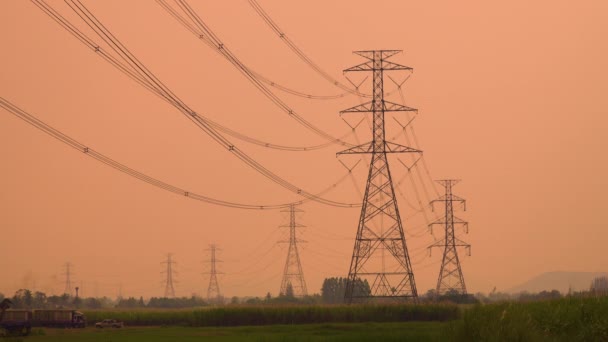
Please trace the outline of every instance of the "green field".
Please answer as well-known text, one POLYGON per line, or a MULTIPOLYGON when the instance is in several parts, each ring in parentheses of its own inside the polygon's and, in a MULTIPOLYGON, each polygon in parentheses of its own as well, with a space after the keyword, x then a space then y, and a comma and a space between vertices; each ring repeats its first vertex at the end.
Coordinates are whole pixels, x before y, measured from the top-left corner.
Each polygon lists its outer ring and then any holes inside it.
POLYGON ((556 300, 529 302, 509 302, 485 305, 476 305, 463 311, 462 318, 449 323, 445 334, 459 341, 608 341, 608 297, 584 298, 568 297, 556 300))
POLYGON ((121 329, 107 329, 103 330, 94 328, 78 329, 38 329, 33 331, 33 335, 25 338, 11 338, 10 341, 39 342, 64 341, 69 342, 111 342, 144 341, 148 342, 175 341, 303 341, 440 341, 443 328, 446 323, 434 322, 406 322, 404 323, 382 323, 284 325, 235 327, 129 327, 121 329))
POLYGON ((444 304, 403 304, 399 305, 391 304, 378 304, 376 305, 270 305, 248 306, 230 306, 209 308, 165 310, 151 309, 84 311, 89 323, 99 321, 108 318, 116 319, 122 321, 128 326, 159 326, 163 325, 199 327, 275 325, 342 323, 378 322, 442 321, 453 320, 460 317, 460 310, 456 305, 444 304))
POLYGON ((586 298, 567 297, 563 299, 531 302, 509 302, 468 306, 440 305, 364 305, 342 306, 277 306, 225 307, 188 310, 120 310, 87 312, 90 323, 107 317, 124 320, 127 328, 117 329, 34 329, 31 336, 6 339, 12 341, 153 341, 198 341, 202 340, 225 341, 608 341, 608 297, 586 298))

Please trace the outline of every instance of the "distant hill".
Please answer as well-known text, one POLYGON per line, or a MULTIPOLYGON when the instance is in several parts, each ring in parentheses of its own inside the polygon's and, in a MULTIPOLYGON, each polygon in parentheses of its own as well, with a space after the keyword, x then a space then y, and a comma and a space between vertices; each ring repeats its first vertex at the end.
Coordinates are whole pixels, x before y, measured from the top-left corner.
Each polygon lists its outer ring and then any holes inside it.
POLYGON ((519 285, 507 290, 508 293, 519 293, 525 291, 533 293, 540 292, 544 290, 550 291, 555 289, 564 294, 567 293, 570 287, 574 291, 588 290, 594 278, 600 276, 608 276, 608 273, 602 272, 567 272, 558 271, 554 272, 549 272, 541 274, 519 285))

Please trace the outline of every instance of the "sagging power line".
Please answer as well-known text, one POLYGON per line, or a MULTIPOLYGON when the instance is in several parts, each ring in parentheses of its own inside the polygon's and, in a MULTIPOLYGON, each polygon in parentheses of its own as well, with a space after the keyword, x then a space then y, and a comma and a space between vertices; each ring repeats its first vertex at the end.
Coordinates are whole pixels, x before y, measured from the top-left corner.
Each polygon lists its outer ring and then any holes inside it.
MULTIPOLYGON (((278 175, 262 165, 231 142, 182 101, 131 53, 79 0, 70 0, 68 4, 93 31, 99 36, 119 54, 124 61, 131 66, 133 72, 137 73, 152 87, 165 97, 184 115, 207 134, 215 141, 236 157, 247 165, 277 184, 288 190, 305 198, 327 205, 337 207, 348 208, 359 207, 355 204, 336 201, 317 196, 297 186, 278 175)), ((50 7, 42 0, 33 0, 45 8, 50 7)), ((65 27, 70 32, 69 28, 65 27)))

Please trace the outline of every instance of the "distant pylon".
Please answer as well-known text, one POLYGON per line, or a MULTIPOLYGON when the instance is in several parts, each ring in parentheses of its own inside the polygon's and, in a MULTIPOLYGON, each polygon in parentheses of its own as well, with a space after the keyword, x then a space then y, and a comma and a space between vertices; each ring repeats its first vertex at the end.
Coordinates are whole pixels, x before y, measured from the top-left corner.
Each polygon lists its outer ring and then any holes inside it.
POLYGON ((65 283, 64 294, 68 294, 69 296, 73 296, 72 275, 71 269, 72 265, 69 261, 64 264, 65 270, 66 271, 62 274, 65 276, 65 283))
POLYGON ((356 54, 369 60, 343 72, 371 71, 373 75, 373 92, 372 101, 342 111, 339 113, 373 113, 372 142, 353 147, 337 154, 371 154, 371 161, 350 268, 345 291, 345 302, 350 303, 376 297, 383 297, 400 299, 417 298, 417 291, 402 224, 397 204, 387 157, 387 153, 419 153, 419 150, 385 141, 385 112, 395 112, 416 111, 416 109, 384 100, 383 82, 384 71, 409 71, 413 69, 386 60, 402 51, 395 50, 376 50, 374 51, 357 51, 356 54))
POLYGON ((302 210, 296 209, 295 205, 290 205, 288 210, 282 210, 282 212, 290 212, 290 217, 289 224, 281 227, 288 227, 290 231, 290 236, 288 241, 279 241, 282 243, 289 243, 288 252, 283 275, 281 286, 279 293, 286 296, 288 287, 291 286, 294 296, 299 297, 307 296, 307 288, 301 263, 297 246, 297 242, 306 242, 297 238, 296 233, 296 228, 300 228, 305 226, 296 223, 296 212, 302 212, 302 210))
POLYGON ((222 299, 219 284, 217 278, 217 274, 223 274, 217 271, 216 264, 221 261, 216 258, 216 252, 220 250, 215 244, 211 244, 206 250, 210 252, 210 276, 208 288, 207 293, 207 298, 210 303, 214 303, 221 304, 222 299))
POLYGON ((165 273, 166 276, 164 298, 175 298, 175 293, 174 282, 176 282, 174 278, 174 273, 178 273, 173 269, 173 265, 177 263, 172 259, 172 254, 168 252, 166 261, 165 261, 160 264, 166 264, 166 270, 160 273, 165 273))
POLYGON ((445 202, 445 216, 437 220, 430 224, 431 230, 434 225, 440 225, 444 226, 445 232, 444 238, 429 246, 429 251, 434 247, 438 247, 443 248, 443 257, 436 288, 436 293, 438 296, 450 293, 465 295, 467 294, 465 283, 457 252, 457 247, 466 247, 470 256, 470 245, 455 237, 455 225, 462 225, 468 234, 468 223, 454 216, 453 202, 462 203, 465 211, 466 209, 466 201, 452 193, 452 187, 460 180, 438 180, 437 182, 445 187, 445 195, 430 202, 433 209, 435 202, 445 202))

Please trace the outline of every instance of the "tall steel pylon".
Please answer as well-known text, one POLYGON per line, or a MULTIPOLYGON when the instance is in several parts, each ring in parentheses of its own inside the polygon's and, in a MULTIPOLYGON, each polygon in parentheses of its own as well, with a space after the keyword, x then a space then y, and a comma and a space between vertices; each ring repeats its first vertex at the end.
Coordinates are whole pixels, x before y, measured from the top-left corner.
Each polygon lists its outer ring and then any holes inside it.
POLYGON ((443 239, 436 242, 428 247, 429 251, 435 247, 441 247, 444 251, 440 270, 437 283, 436 292, 438 296, 452 293, 455 294, 467 295, 465 282, 457 252, 457 247, 466 247, 470 256, 470 245, 455 237, 455 225, 462 225, 468 234, 468 223, 454 216, 453 202, 463 203, 464 210, 466 210, 466 201, 452 193, 452 187, 460 180, 446 180, 438 180, 437 182, 445 187, 445 194, 437 199, 430 202, 434 209, 434 203, 439 202, 444 202, 445 208, 445 216, 437 220, 430 224, 431 230, 434 225, 442 225, 445 229, 445 235, 443 239))
POLYGON ((69 296, 73 296, 72 275, 71 269, 72 265, 69 261, 64 264, 65 270, 66 271, 62 274, 65 276, 65 283, 64 294, 68 294, 69 296))
POLYGON ((210 276, 208 288, 207 292, 207 296, 208 302, 220 304, 222 300, 219 284, 217 278, 217 274, 221 274, 221 272, 218 272, 215 264, 222 261, 216 258, 216 252, 220 250, 215 244, 212 244, 205 250, 210 252, 210 273, 209 271, 210 276))
POLYGON ((373 72, 373 96, 372 101, 341 111, 340 113, 372 113, 373 119, 372 131, 373 137, 372 142, 351 148, 337 154, 371 154, 371 161, 354 248, 345 293, 345 302, 349 303, 375 297, 400 298, 417 298, 417 291, 402 224, 397 204, 387 157, 387 153, 419 153, 419 150, 385 141, 385 112, 397 112, 416 111, 416 109, 384 100, 383 79, 385 71, 409 71, 413 69, 386 60, 402 51, 398 50, 375 50, 373 51, 358 51, 354 53, 368 60, 365 62, 345 70, 343 72, 369 71, 373 72))
POLYGON ((306 241, 298 239, 296 233, 296 228, 301 228, 306 226, 296 223, 296 212, 302 212, 302 210, 297 209, 294 205, 290 205, 288 210, 282 210, 282 212, 289 212, 290 215, 289 224, 281 227, 288 227, 290 231, 290 236, 288 241, 279 241, 282 243, 289 243, 287 258, 284 268, 283 276, 279 293, 286 296, 288 287, 291 286, 294 297, 302 297, 307 295, 307 289, 302 266, 299 255, 297 244, 299 242, 301 243, 306 241))
POLYGON ((166 261, 160 263, 166 265, 166 270, 160 273, 165 273, 166 276, 164 298, 175 298, 175 293, 174 282, 176 282, 174 279, 174 273, 178 273, 173 269, 173 265, 177 263, 172 259, 173 254, 169 253, 168 252, 166 261))

